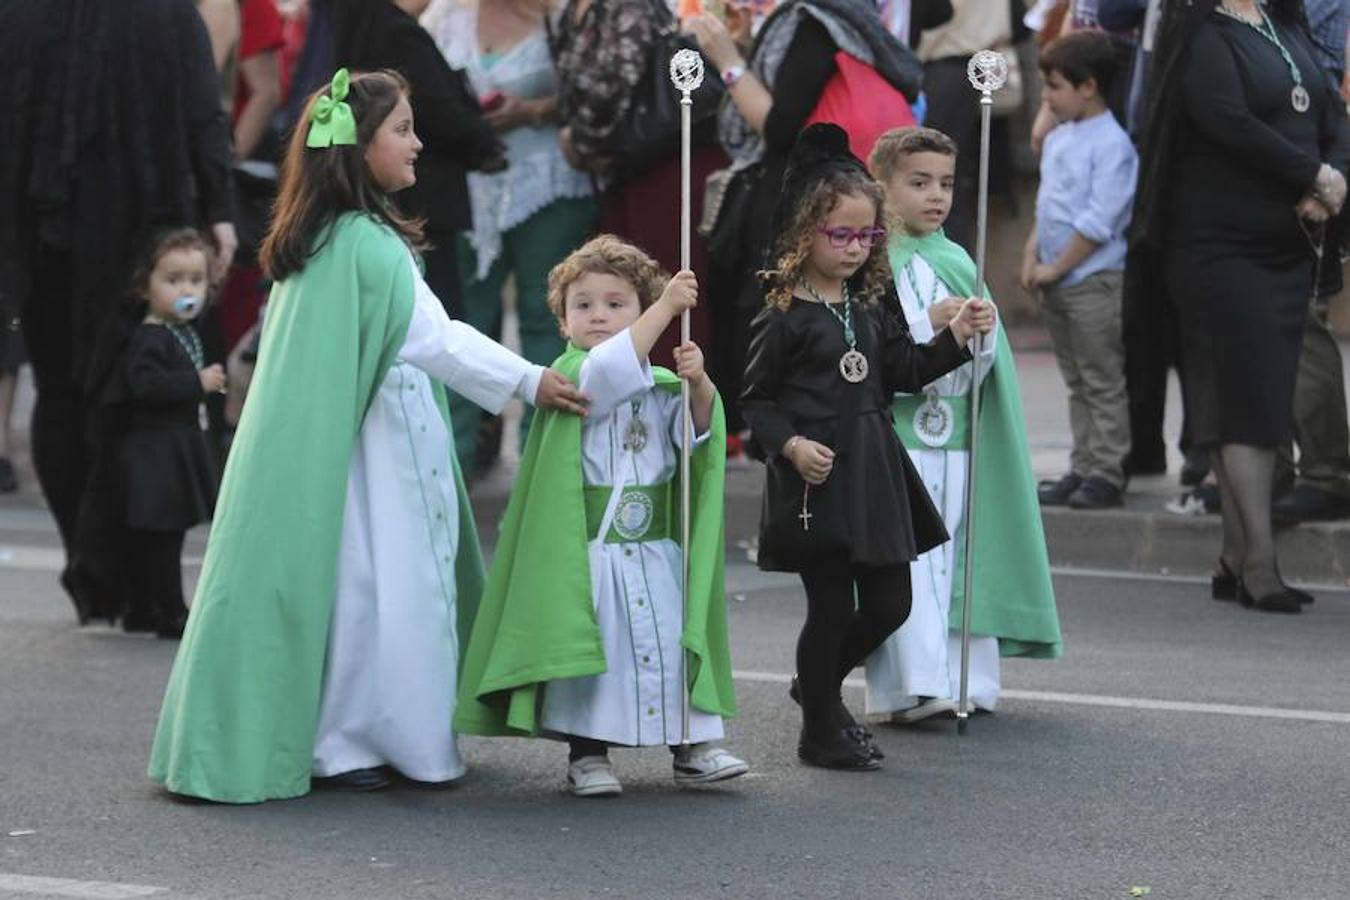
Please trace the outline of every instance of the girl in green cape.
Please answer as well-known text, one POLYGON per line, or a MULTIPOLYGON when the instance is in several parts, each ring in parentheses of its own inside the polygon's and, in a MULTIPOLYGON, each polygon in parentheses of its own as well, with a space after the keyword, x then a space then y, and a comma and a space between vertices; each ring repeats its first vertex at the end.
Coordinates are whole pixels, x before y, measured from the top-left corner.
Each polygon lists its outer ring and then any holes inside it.
POLYGON ((446 782, 463 773, 451 726, 460 653, 482 587, 482 562, 449 428, 444 384, 495 413, 513 396, 560 409, 582 412, 582 396, 562 375, 531 365, 462 323, 451 322, 421 276, 415 252, 422 244, 420 225, 397 215, 386 196, 413 184, 419 143, 403 78, 389 71, 350 76, 340 69, 330 87, 313 95, 289 146, 272 228, 262 248, 262 262, 274 282, 254 378, 224 477, 201 577, 155 735, 149 775, 174 793, 238 804, 305 794, 314 775, 346 788, 373 789, 387 785, 389 767, 419 782, 446 782))

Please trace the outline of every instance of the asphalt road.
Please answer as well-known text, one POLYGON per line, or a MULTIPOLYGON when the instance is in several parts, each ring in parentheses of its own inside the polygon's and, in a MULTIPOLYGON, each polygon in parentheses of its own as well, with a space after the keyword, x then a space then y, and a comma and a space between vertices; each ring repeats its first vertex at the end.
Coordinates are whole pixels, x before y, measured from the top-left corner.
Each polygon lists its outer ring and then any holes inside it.
POLYGON ((1350 895, 1350 594, 1324 594, 1306 615, 1276 618, 1209 601, 1197 583, 1060 574, 1057 581, 1068 654, 1056 662, 1007 661, 1006 698, 997 715, 977 717, 961 739, 950 722, 876 730, 889 759, 880 774, 844 774, 804 768, 795 761, 796 712, 784 693, 803 601, 794 582, 731 563, 733 650, 743 715, 730 725, 730 745, 753 764, 752 774, 718 788, 677 790, 664 750, 616 752, 626 794, 615 800, 576 800, 561 792, 565 752, 547 741, 465 740, 471 774, 448 791, 402 787, 372 796, 316 793, 302 799, 240 808, 177 803, 144 778, 147 749, 175 645, 95 627, 77 628, 54 582, 55 542, 37 520, 0 521, 0 897, 534 898, 611 897, 752 898, 1107 898, 1145 895, 1154 898, 1343 898, 1350 895))

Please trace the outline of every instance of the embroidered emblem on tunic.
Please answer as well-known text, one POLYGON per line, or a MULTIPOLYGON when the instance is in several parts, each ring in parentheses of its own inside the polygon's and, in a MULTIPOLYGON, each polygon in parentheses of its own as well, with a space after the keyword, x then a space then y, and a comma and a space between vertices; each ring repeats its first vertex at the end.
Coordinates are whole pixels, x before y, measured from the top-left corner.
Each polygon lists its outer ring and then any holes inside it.
POLYGON ((919 439, 929 446, 936 448, 944 446, 952 437, 954 426, 954 410, 946 400, 934 395, 929 395, 923 403, 919 405, 914 414, 913 421, 914 430, 919 439))
POLYGON ((654 514, 653 502, 648 495, 639 491, 626 491, 621 497, 614 518, 613 527, 622 538, 629 541, 641 540, 651 528, 654 514))

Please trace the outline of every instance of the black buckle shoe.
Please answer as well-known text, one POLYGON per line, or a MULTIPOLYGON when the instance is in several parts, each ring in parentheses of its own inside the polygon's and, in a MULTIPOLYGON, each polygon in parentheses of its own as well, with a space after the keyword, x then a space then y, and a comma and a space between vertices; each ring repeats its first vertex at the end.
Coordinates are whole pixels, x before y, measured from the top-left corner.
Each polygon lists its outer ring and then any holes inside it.
POLYGON ((810 737, 804 729, 798 747, 798 757, 802 762, 818 767, 846 771, 874 771, 880 768, 880 762, 874 758, 850 736, 848 729, 842 729, 832 737, 824 739, 810 737))
MULTIPOLYGON (((839 697, 837 713, 844 724, 844 732, 873 759, 879 761, 885 758, 885 754, 875 742, 875 738, 872 732, 863 725, 856 721, 839 697)), ((789 698, 800 707, 800 690, 798 678, 795 674, 790 681, 789 698)))

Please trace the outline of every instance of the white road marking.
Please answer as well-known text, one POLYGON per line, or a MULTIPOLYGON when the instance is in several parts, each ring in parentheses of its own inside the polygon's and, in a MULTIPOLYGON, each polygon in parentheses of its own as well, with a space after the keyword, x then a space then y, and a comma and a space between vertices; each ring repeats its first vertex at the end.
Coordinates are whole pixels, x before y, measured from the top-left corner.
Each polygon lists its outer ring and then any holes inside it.
MULTIPOLYGON (((1350 713, 1328 711, 1167 700, 1103 695, 1005 689, 1000 693, 1003 699, 1157 711, 1195 713, 1350 725, 1350 713)), ((743 681, 786 684, 792 679, 789 674, 738 670, 733 672, 733 677, 743 681)), ((844 683, 845 687, 862 689, 866 683, 860 678, 849 678, 844 683)))
POLYGON ((5 891, 40 896, 86 898, 97 900, 125 900, 165 893, 169 888, 160 887, 32 876, 0 872, 0 892, 5 891))

